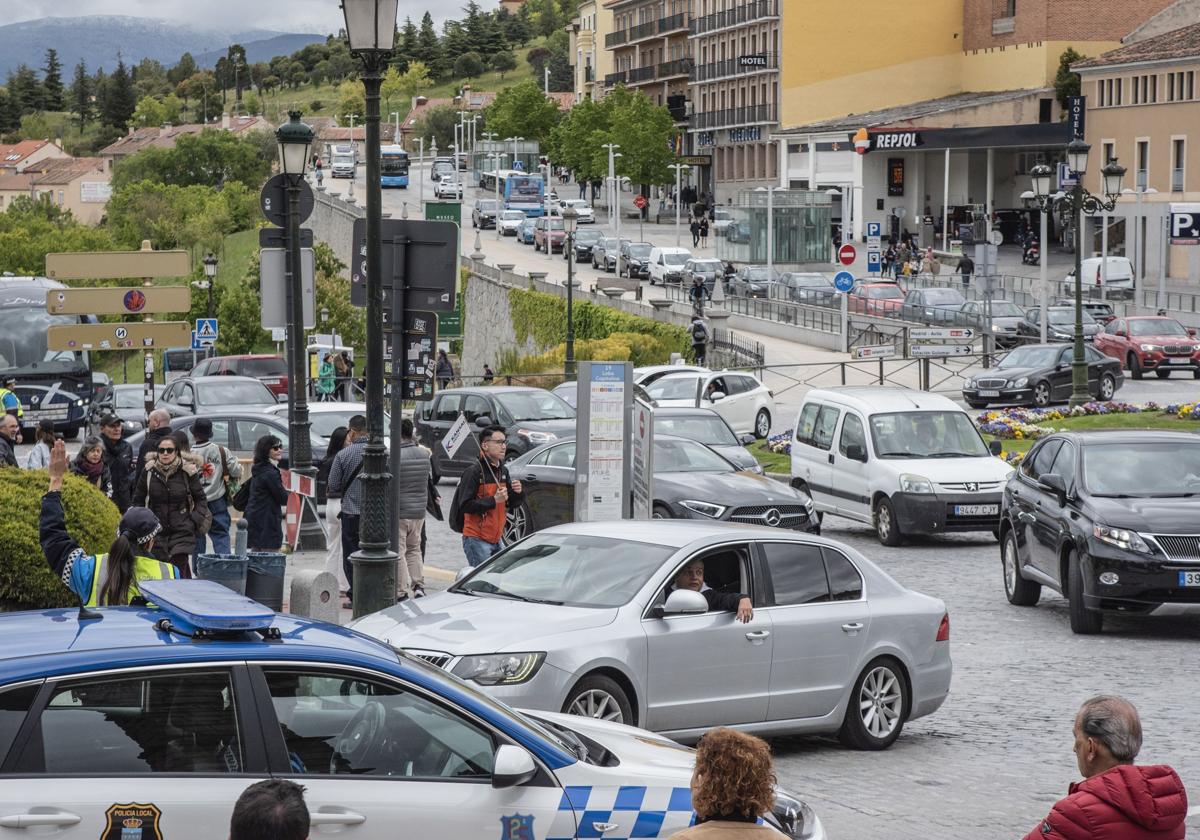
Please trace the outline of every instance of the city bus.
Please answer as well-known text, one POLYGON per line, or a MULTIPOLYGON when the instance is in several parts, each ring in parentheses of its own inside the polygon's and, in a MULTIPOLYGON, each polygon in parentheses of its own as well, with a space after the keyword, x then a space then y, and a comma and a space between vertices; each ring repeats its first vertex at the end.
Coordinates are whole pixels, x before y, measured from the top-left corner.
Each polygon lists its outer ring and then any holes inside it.
POLYGON ((24 277, 2 276, 0 280, 0 382, 13 377, 16 381, 14 390, 23 407, 21 422, 27 440, 32 440, 32 431, 43 418, 53 420, 55 430, 73 439, 85 424, 94 394, 89 351, 53 351, 48 349, 48 328, 53 325, 96 323, 95 316, 50 315, 46 309, 46 292, 67 287, 63 284, 43 277, 24 277))
POLYGON ((482 172, 480 179, 481 190, 486 193, 499 192, 503 208, 507 210, 519 210, 531 217, 541 216, 544 211, 545 184, 541 175, 527 173, 515 170, 500 170, 496 172, 482 172))
POLYGON ((380 187, 396 187, 407 188, 409 183, 409 173, 410 163, 408 154, 400 145, 386 145, 381 147, 380 154, 380 187))

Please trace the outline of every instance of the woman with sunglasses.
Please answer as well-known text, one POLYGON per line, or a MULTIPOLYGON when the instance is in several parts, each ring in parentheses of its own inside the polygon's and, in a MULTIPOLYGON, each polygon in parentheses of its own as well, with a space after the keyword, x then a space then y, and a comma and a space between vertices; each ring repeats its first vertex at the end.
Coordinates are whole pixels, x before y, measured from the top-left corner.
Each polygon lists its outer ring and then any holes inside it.
POLYGON ((283 485, 278 463, 282 456, 282 442, 277 436, 263 435, 256 443, 253 458, 249 501, 245 511, 247 523, 248 549, 277 552, 284 543, 282 506, 286 504, 288 494, 283 485))
POLYGON ((154 545, 154 554, 158 559, 169 562, 179 569, 180 577, 191 578, 189 559, 199 534, 205 533, 211 520, 204 488, 199 475, 202 459, 186 451, 178 437, 168 434, 158 440, 155 451, 147 454, 145 463, 137 478, 131 501, 132 505, 143 505, 151 510, 162 524, 162 530, 154 545))

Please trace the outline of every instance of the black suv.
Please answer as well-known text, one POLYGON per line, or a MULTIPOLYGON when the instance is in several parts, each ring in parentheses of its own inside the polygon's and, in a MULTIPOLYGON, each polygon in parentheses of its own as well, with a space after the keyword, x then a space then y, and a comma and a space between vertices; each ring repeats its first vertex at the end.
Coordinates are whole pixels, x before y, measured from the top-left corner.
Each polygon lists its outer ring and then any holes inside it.
POLYGON ((576 411, 558 396, 541 388, 509 386, 450 388, 437 393, 433 401, 422 403, 415 420, 415 430, 418 441, 431 450, 434 473, 440 476, 458 477, 479 455, 478 433, 490 424, 505 427, 508 446, 506 458, 513 458, 533 448, 565 436, 574 436, 576 411), (464 441, 452 458, 439 443, 462 414, 471 428, 472 440, 464 441))
POLYGON ((622 239, 620 250, 619 276, 626 276, 630 278, 649 279, 649 257, 653 246, 647 242, 634 242, 622 239))
POLYGON ((1085 433, 1056 433, 1039 440, 1009 479, 1002 496, 1000 532, 1003 579, 1008 601, 1017 606, 1034 606, 1044 585, 1067 597, 1071 629, 1080 635, 1100 632, 1105 611, 1147 615, 1163 605, 1180 604, 1200 605, 1200 522, 1196 515, 1200 484, 1200 435, 1169 431, 1126 430, 1085 433))

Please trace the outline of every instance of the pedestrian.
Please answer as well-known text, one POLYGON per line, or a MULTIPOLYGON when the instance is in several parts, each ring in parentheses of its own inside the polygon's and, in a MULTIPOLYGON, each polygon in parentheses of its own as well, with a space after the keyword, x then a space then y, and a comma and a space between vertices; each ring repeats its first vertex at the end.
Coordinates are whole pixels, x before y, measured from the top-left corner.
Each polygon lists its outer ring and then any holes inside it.
POLYGON ((137 472, 145 465, 147 456, 155 452, 160 441, 167 437, 171 434, 170 422, 171 416, 165 409, 155 409, 148 414, 145 436, 137 454, 135 474, 132 480, 137 481, 137 472))
POLYGON ((430 454, 413 439, 414 428, 412 419, 404 418, 401 422, 401 443, 399 464, 398 493, 394 496, 396 507, 392 514, 400 520, 400 561, 397 568, 397 600, 404 600, 410 597, 425 597, 421 549, 421 539, 429 500, 430 454))
POLYGON ((1142 744, 1142 729, 1136 708, 1127 700, 1114 696, 1095 696, 1086 701, 1075 717, 1073 728, 1073 749, 1083 781, 1070 784, 1068 795, 1055 804, 1047 817, 1026 836, 1025 840, 1180 840, 1185 837, 1188 808, 1186 791, 1176 771, 1167 765, 1133 765, 1142 744))
POLYGON ((34 445, 26 458, 25 469, 44 469, 48 467, 50 452, 56 439, 53 420, 46 418, 39 420, 34 445))
POLYGON ((484 385, 491 384, 494 380, 494 373, 489 364, 485 362, 482 380, 484 385))
POLYGON ((581 180, 579 183, 579 199, 587 199, 587 182, 581 180))
POLYGON ((461 533, 464 552, 470 567, 480 566, 502 549, 507 510, 521 505, 524 501, 521 482, 511 478, 505 465, 506 435, 503 427, 494 424, 479 433, 480 456, 466 468, 460 479, 450 510, 450 522, 452 530, 461 533))
POLYGON ((104 456, 112 479, 113 489, 112 499, 122 514, 130 507, 132 479, 136 472, 132 446, 123 438, 123 423, 120 417, 109 413, 101 419, 100 427, 101 437, 105 450, 104 456))
POLYGON ((893 268, 896 258, 896 250, 894 246, 890 244, 882 256, 881 274, 887 276, 893 274, 893 268))
POLYGON ((9 414, 15 417, 19 420, 23 417, 23 408, 14 390, 16 383, 15 377, 7 377, 0 389, 0 408, 4 413, 9 414))
POLYGON ((691 301, 695 315, 698 317, 703 317, 704 304, 706 299, 711 299, 711 295, 709 292, 702 276, 695 276, 693 279, 693 284, 688 293, 691 301))
POLYGON ((761 817, 770 813, 774 807, 776 778, 770 748, 762 739, 723 726, 706 732, 697 745, 690 787, 692 807, 695 813, 695 825, 671 835, 672 840, 738 840, 755 836, 778 837, 776 829, 758 823, 761 817))
MULTIPOLYGON (((209 418, 201 417, 195 420, 191 428, 193 443, 191 452, 201 459, 200 475, 212 521, 208 535, 211 539, 213 554, 230 554, 230 531, 231 519, 227 501, 235 493, 242 476, 242 466, 236 457, 225 447, 211 440, 213 431, 212 422, 209 418)), ((200 534, 197 538, 194 554, 198 555, 206 552, 206 535, 200 534)))
MULTIPOLYGON (((344 398, 348 401, 354 400, 354 360, 348 351, 342 351, 341 355, 346 366, 347 378, 344 398)), ((363 387, 361 382, 359 387, 363 387)))
POLYGON ((308 840, 310 829, 310 815, 303 796, 305 788, 297 783, 283 779, 269 779, 254 783, 246 788, 236 801, 230 823, 229 840, 308 840))
POLYGON ((696 365, 700 366, 704 366, 706 359, 706 348, 709 338, 709 332, 701 317, 694 315, 690 330, 691 334, 694 360, 696 365))
POLYGON ((699 223, 699 228, 700 248, 707 248, 707 239, 709 234, 710 224, 707 217, 703 217, 699 223))
POLYGON ((322 357, 318 369, 316 388, 319 401, 332 401, 337 385, 334 365, 331 359, 331 353, 327 352, 322 357))
MULTIPOLYGON (((326 562, 326 570, 339 580, 339 592, 346 593, 349 584, 342 563, 340 499, 329 497, 327 492, 325 507, 325 518, 328 543, 326 562)), ((325 456, 318 467, 317 484, 327 488, 329 475, 334 458, 345 447, 349 429, 345 426, 338 426, 330 435, 325 456)))
POLYGON ((365 445, 367 440, 365 416, 358 414, 350 418, 344 447, 335 457, 331 465, 327 487, 327 496, 341 499, 341 540, 343 569, 348 583, 346 607, 352 606, 353 592, 353 569, 350 558, 359 548, 362 491, 358 478, 362 469, 365 445))
POLYGON ((88 436, 69 466, 70 472, 85 479, 111 499, 113 495, 113 487, 111 473, 104 458, 104 448, 101 439, 97 436, 88 436))
POLYGON ((278 552, 284 543, 282 507, 287 503, 288 493, 284 487, 278 465, 282 456, 283 442, 275 435, 263 435, 256 441, 251 468, 249 499, 244 513, 247 524, 247 547, 251 550, 278 552))
POLYGON ((48 469, 49 476, 48 491, 42 498, 39 523, 40 543, 49 568, 79 599, 84 606, 146 604, 137 584, 146 579, 173 579, 179 576, 177 567, 150 556, 162 526, 153 512, 144 507, 131 507, 121 516, 116 537, 105 554, 87 555, 67 530, 61 494, 62 480, 68 468, 68 459, 64 442, 57 440, 52 448, 48 469))
POLYGON ((349 371, 343 352, 332 354, 332 361, 334 368, 336 387, 336 391, 339 395, 341 399, 345 399, 345 394, 348 387, 348 379, 349 371))
POLYGON ((19 424, 17 418, 10 414, 4 414, 0 419, 0 466, 19 467, 15 454, 15 448, 21 441, 19 424))
MULTIPOLYGON (((444 516, 441 506, 442 498, 438 490, 438 476, 434 470, 432 460, 432 453, 429 449, 418 442, 418 446, 431 458, 430 471, 427 484, 427 502, 426 513, 433 516, 439 522, 444 521, 444 516)), ((422 528, 420 549, 422 564, 426 555, 428 528, 422 528)), ((424 597, 423 584, 420 590, 415 597, 424 597)))
POLYGON ((689 230, 693 238, 693 247, 696 248, 699 246, 700 236, 700 224, 698 219, 693 215, 689 225, 689 230))
POLYGON ((132 505, 149 507, 163 528, 154 545, 154 557, 177 566, 180 577, 191 578, 189 555, 194 548, 198 535, 207 532, 210 521, 206 497, 199 478, 200 459, 183 449, 179 439, 168 433, 160 438, 154 452, 148 453, 137 475, 135 488, 131 498, 132 505))
POLYGON ((970 286, 971 276, 975 269, 975 265, 972 259, 965 253, 960 258, 955 269, 961 274, 964 289, 970 286))
POLYGON ((449 387, 450 382, 454 375, 453 367, 447 355, 445 350, 439 350, 436 363, 436 375, 440 389, 445 389, 449 387))

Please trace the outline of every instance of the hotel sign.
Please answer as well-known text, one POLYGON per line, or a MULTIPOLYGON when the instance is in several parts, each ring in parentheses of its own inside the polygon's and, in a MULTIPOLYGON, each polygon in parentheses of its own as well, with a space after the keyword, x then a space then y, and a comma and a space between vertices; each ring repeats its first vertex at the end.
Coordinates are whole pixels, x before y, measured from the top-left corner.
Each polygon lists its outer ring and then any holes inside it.
POLYGON ((752 55, 743 55, 738 57, 738 63, 740 67, 768 67, 768 58, 766 54, 754 54, 752 55))

